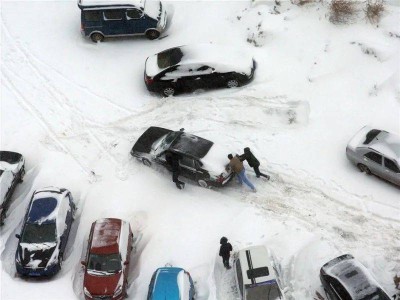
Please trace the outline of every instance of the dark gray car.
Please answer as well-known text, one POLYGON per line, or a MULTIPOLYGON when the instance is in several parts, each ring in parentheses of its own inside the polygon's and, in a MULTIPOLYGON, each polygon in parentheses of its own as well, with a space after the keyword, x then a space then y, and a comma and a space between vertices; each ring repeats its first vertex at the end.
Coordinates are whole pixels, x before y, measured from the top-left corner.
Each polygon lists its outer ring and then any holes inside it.
POLYGON ((400 186, 400 137, 386 131, 365 126, 351 139, 347 146, 346 151, 347 158, 363 172, 376 175, 393 183, 400 186))
POLYGON ((346 254, 338 257, 330 261, 323 266, 320 271, 320 279, 326 293, 328 300, 389 300, 391 299, 365 267, 350 254, 346 254))

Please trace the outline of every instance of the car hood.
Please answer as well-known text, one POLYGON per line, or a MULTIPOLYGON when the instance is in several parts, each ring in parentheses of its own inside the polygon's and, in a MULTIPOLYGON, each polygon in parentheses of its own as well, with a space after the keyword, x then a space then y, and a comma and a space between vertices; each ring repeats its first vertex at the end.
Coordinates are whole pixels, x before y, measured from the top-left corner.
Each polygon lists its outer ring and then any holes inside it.
POLYGON ((118 286, 123 284, 122 278, 123 271, 115 274, 101 275, 96 275, 90 271, 86 271, 84 278, 84 287, 88 290, 91 295, 113 295, 118 286))
POLYGON ((17 257, 23 267, 35 269, 40 268, 44 268, 48 266, 50 262, 54 261, 58 253, 56 253, 57 245, 56 243, 47 243, 37 244, 19 243, 17 251, 17 257))

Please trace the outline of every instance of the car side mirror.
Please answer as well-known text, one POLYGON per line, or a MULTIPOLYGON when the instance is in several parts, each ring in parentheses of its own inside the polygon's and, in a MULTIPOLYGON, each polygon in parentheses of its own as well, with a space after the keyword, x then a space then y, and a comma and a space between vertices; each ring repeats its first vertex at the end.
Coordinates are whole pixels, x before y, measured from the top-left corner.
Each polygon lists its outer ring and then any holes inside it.
POLYGON ((125 261, 124 264, 124 265, 128 265, 129 263, 129 261, 125 261))
POLYGON ((21 239, 21 236, 18 234, 17 234, 14 236, 18 239, 21 239))
POLYGON ((81 265, 84 266, 88 265, 87 264, 85 261, 81 261, 81 265))

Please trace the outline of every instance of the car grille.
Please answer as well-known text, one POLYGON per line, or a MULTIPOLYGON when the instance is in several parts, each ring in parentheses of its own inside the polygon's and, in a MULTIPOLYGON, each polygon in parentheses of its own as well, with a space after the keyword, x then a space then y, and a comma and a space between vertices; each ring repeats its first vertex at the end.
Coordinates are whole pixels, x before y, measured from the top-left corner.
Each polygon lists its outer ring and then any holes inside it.
POLYGON ((96 300, 111 300, 112 298, 112 296, 107 295, 104 295, 100 296, 94 296, 93 299, 96 300))

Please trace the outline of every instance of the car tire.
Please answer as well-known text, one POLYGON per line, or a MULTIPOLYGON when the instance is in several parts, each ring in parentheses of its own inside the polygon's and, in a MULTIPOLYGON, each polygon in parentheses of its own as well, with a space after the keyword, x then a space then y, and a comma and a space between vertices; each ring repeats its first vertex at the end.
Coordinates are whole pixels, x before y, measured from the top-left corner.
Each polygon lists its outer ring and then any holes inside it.
POLYGON ((236 79, 232 79, 228 80, 226 84, 227 88, 234 88, 239 87, 239 81, 236 79))
POLYGON ((208 188, 209 187, 208 183, 204 180, 201 179, 197 181, 199 185, 200 186, 204 188, 208 188))
POLYGON ((369 168, 363 164, 358 164, 357 166, 361 172, 365 172, 366 174, 371 175, 371 172, 369 168))
POLYGON ((162 90, 162 94, 166 97, 173 96, 175 93, 176 92, 174 88, 172 87, 167 87, 162 90))
POLYGON ((143 158, 142 161, 142 163, 146 166, 150 167, 151 166, 151 162, 146 158, 143 158))
POLYGON ((96 43, 98 42, 102 42, 104 39, 104 35, 100 33, 97 32, 92 34, 91 33, 90 37, 92 41, 96 43))
POLYGON ((153 40, 159 38, 160 34, 160 32, 156 30, 149 30, 146 32, 146 36, 149 40, 153 40))

